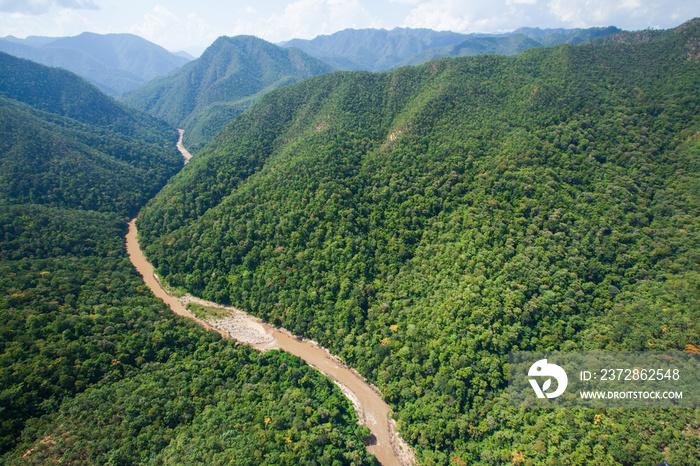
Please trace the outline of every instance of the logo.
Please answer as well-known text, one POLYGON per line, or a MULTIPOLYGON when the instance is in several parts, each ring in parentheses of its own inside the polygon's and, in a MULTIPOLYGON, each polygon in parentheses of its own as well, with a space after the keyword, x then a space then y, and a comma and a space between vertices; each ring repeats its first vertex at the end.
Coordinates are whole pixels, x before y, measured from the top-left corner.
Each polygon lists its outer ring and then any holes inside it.
POLYGON ((533 377, 550 377, 544 383, 541 388, 535 379, 528 379, 538 398, 555 398, 564 393, 568 383, 568 378, 566 372, 559 366, 555 364, 551 364, 547 363, 547 359, 543 359, 534 363, 530 368, 528 372, 528 376, 533 377), (550 393, 545 393, 550 389, 552 382, 552 378, 556 379, 557 383, 557 389, 550 393))

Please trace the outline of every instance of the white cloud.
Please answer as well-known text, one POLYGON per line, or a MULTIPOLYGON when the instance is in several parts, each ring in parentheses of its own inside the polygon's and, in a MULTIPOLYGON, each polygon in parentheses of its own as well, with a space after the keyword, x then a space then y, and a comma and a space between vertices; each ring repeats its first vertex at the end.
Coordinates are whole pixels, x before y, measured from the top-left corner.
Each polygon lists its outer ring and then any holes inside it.
POLYGON ((142 22, 130 28, 129 32, 140 36, 153 42, 173 48, 181 48, 191 44, 209 44, 215 40, 217 35, 203 18, 194 13, 190 13, 185 16, 181 17, 162 5, 155 5, 152 9, 144 14, 142 22))
POLYGON ((83 9, 96 10, 100 9, 98 5, 91 0, 58 0, 57 2, 58 6, 65 8, 72 9, 83 9))
POLYGON ((59 37, 72 35, 76 35, 82 32, 89 31, 99 32, 100 27, 92 21, 81 11, 62 8, 48 14, 6 13, 0 12, 0 22, 3 35, 13 35, 17 37, 25 37, 29 35, 36 35, 52 37, 59 37))
POLYGON ((17 13, 27 15, 42 15, 48 12, 54 7, 58 7, 68 9, 85 9, 96 10, 100 7, 92 0, 0 0, 0 12, 11 13, 17 13))
POLYGON ((274 42, 294 38, 312 38, 321 34, 330 34, 346 28, 380 27, 378 20, 370 15, 359 0, 296 0, 286 6, 281 13, 273 13, 265 17, 259 16, 257 20, 251 21, 249 18, 238 20, 235 30, 237 34, 253 34, 274 42))
POLYGON ((141 36, 147 39, 152 40, 160 35, 168 29, 174 28, 178 28, 180 21, 175 15, 166 8, 160 5, 155 5, 153 9, 144 15, 144 19, 142 23, 131 28, 130 32, 141 36))
POLYGON ((500 30, 509 23, 509 19, 520 6, 516 5, 510 0, 499 0, 483 2, 465 2, 457 0, 428 0, 414 7, 404 21, 405 27, 426 28, 438 30, 451 30, 457 32, 494 32, 500 30))
POLYGON ((631 20, 641 27, 648 26, 648 19, 665 15, 664 6, 655 3, 643 2, 639 0, 551 0, 548 4, 549 10, 554 17, 570 26, 583 27, 594 25, 610 25, 629 24, 631 20))

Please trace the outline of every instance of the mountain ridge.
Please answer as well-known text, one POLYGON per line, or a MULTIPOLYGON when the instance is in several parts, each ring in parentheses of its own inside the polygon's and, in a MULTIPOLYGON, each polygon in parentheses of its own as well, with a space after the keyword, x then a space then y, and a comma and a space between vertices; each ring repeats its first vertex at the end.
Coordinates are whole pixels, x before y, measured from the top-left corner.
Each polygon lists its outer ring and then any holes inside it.
POLYGON ((572 29, 555 29, 521 28, 509 33, 498 33, 492 34, 478 33, 466 34, 426 29, 396 28, 390 30, 382 29, 346 29, 330 35, 322 35, 310 40, 294 39, 280 44, 285 47, 296 47, 343 70, 386 71, 400 66, 421 64, 432 59, 454 56, 463 56, 484 53, 493 53, 511 55, 532 47, 557 45, 563 43, 578 43, 595 36, 611 34, 620 30, 611 26, 606 28, 572 29), (520 46, 512 46, 518 35, 528 37, 530 41, 521 41, 520 46))
MULTIPOLYGON (((2 184, 8 198, 37 199, 57 197, 63 207, 83 208, 93 210, 122 210, 123 214, 133 213, 133 204, 138 202, 123 188, 137 182, 145 186, 162 184, 183 164, 178 152, 167 148, 168 142, 177 141, 177 134, 164 123, 148 115, 129 108, 104 94, 94 86, 71 72, 58 68, 49 68, 31 61, 0 52, 0 96, 3 100, 1 106, 5 117, 3 128, 3 156, 2 184), (94 177, 105 187, 104 192, 90 192, 90 187, 79 184, 94 177), (119 207, 109 204, 108 199, 118 199, 119 207), (41 179, 35 178, 43 172, 41 179)), ((138 197, 142 203, 155 193, 152 188, 141 188, 138 197)))

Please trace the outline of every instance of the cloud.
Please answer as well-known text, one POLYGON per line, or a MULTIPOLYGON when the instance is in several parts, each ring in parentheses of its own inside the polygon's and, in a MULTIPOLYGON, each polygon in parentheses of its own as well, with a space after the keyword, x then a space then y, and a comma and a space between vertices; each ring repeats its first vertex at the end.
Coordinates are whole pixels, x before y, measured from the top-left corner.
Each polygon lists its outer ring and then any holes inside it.
POLYGON ((236 33, 253 34, 271 41, 279 41, 294 38, 311 38, 321 34, 330 34, 346 28, 358 28, 379 27, 379 21, 368 12, 360 0, 297 0, 287 4, 283 11, 264 16, 260 16, 256 19, 249 18, 239 20, 236 25, 236 33))
POLYGON ((92 0, 0 0, 0 12, 9 13, 17 13, 27 15, 41 15, 46 13, 54 7, 76 10, 83 9, 98 10, 99 6, 92 0))
POLYGON ((485 2, 465 2, 457 0, 429 0, 421 3, 414 7, 404 21, 404 27, 425 28, 440 30, 451 30, 457 32, 493 32, 499 30, 504 22, 505 17, 509 16, 509 12, 515 9, 509 0, 493 0, 485 2))
POLYGON ((58 0, 57 3, 59 6, 70 9, 82 9, 99 10, 100 8, 94 1, 90 0, 58 0))
POLYGON ((190 13, 181 17, 162 5, 155 5, 152 9, 145 13, 141 23, 130 28, 129 32, 140 36, 150 41, 174 48, 181 48, 193 44, 209 44, 215 40, 217 35, 206 21, 195 13, 190 13))
POLYGON ((151 40, 169 29, 179 29, 180 19, 166 8, 160 5, 156 5, 153 9, 145 14, 143 22, 141 24, 133 26, 129 32, 139 35, 147 39, 151 40))
POLYGON ((551 0, 548 4, 551 14, 568 24, 583 26, 604 22, 608 24, 618 23, 622 21, 639 20, 643 21, 647 18, 658 17, 664 12, 657 4, 633 0, 606 1, 602 0, 565 0, 551 0))

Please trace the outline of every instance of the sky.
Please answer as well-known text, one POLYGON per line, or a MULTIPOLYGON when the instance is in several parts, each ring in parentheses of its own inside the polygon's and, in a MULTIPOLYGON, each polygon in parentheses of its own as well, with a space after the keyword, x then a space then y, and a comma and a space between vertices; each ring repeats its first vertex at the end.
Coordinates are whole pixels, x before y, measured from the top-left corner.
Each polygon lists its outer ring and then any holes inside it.
POLYGON ((348 28, 379 28, 392 29, 396 27, 425 28, 465 33, 482 32, 488 33, 507 32, 524 26, 547 28, 569 28, 613 25, 628 30, 672 28, 700 15, 700 0, 290 0, 63 0, 0 0, 0 37, 11 35, 22 38, 32 35, 47 36, 74 36, 86 31, 97 33, 133 33, 173 51, 185 50, 198 53, 220 36, 253 35, 275 43, 296 38, 310 39, 319 35, 330 34, 348 28))

